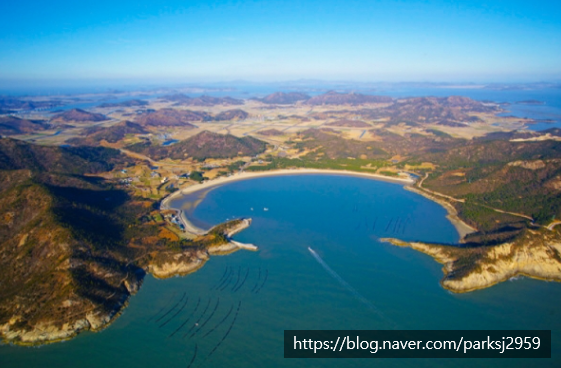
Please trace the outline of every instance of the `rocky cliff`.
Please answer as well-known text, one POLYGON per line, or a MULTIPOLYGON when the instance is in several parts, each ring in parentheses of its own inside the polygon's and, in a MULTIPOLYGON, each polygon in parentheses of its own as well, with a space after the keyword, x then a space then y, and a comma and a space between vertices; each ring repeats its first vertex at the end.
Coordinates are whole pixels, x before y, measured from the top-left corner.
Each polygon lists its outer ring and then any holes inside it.
POLYGON ((534 278, 561 282, 561 237, 559 233, 542 228, 538 230, 527 229, 513 241, 491 246, 465 247, 415 242, 407 242, 396 239, 388 238, 382 240, 398 246, 409 247, 424 253, 430 256, 443 265, 444 278, 440 281, 443 287, 454 292, 461 293, 486 288, 501 282, 520 275, 534 278))

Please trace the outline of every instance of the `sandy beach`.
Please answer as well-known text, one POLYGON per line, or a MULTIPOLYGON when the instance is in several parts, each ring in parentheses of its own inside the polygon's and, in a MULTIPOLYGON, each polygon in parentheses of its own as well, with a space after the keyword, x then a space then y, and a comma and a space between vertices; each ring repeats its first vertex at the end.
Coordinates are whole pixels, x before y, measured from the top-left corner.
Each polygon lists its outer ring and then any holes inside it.
POLYGON ((166 201, 170 200, 180 195, 190 194, 199 191, 235 181, 252 179, 254 178, 272 176, 292 175, 313 174, 319 174, 342 175, 362 177, 378 180, 381 180, 406 184, 412 184, 416 181, 410 178, 398 177, 392 177, 376 174, 363 173, 350 171, 311 169, 284 169, 280 170, 276 170, 260 172, 247 172, 237 173, 227 177, 222 177, 212 180, 206 181, 200 184, 195 184, 174 193, 162 201, 162 205, 166 201))
POLYGON ((405 189, 413 192, 423 196, 428 199, 437 203, 446 209, 447 213, 447 217, 449 221, 453 224, 457 231, 460 236, 460 243, 462 242, 465 236, 469 234, 477 231, 477 230, 460 219, 455 208, 449 203, 444 200, 425 192, 414 186, 406 186, 405 189))
POLYGON ((471 227, 459 219, 454 208, 448 204, 424 193, 412 186, 416 181, 410 177, 391 177, 375 174, 335 170, 305 169, 285 169, 279 170, 260 172, 245 172, 239 173, 226 177, 222 177, 212 180, 206 181, 200 184, 195 184, 174 193, 162 200, 160 208, 164 210, 176 210, 187 232, 196 235, 204 234, 207 230, 202 229, 192 224, 181 209, 169 206, 172 200, 181 196, 191 194, 202 191, 207 191, 219 186, 235 181, 248 180, 261 177, 295 175, 322 174, 352 176, 398 183, 404 184, 409 189, 443 206, 448 212, 448 218, 455 227, 461 238, 476 230, 471 227))

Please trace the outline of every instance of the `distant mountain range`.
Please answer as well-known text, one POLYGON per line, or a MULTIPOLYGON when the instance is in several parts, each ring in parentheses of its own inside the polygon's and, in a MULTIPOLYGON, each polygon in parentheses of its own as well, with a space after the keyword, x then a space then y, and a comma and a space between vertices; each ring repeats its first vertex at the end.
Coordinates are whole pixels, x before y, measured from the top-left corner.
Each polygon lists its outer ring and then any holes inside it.
POLYGON ((268 95, 263 98, 258 99, 256 98, 255 100, 268 104, 277 104, 281 105, 288 104, 293 104, 299 101, 304 101, 309 99, 311 97, 308 95, 303 93, 293 92, 286 93, 284 92, 275 92, 275 93, 268 95))
POLYGON ((175 105, 188 106, 204 106, 227 105, 242 105, 244 101, 228 97, 215 97, 203 95, 199 97, 190 97, 186 95, 182 94, 175 94, 161 97, 161 99, 166 101, 175 102, 175 105))
POLYGON ((288 104, 293 104, 301 101, 305 104, 310 105, 347 105, 345 104, 356 105, 370 103, 386 103, 394 101, 391 97, 366 95, 358 93, 339 93, 334 91, 330 91, 320 95, 312 97, 306 94, 297 92, 291 92, 287 93, 283 92, 276 92, 261 98, 253 99, 268 104, 277 104, 281 105, 288 104))
POLYGON ((321 95, 315 96, 307 100, 305 104, 312 105, 357 105, 369 103, 390 103, 394 100, 390 97, 386 96, 382 96, 366 95, 358 93, 339 93, 334 91, 330 91, 326 93, 321 95))
POLYGON ((149 104, 147 101, 143 100, 133 99, 134 100, 129 100, 116 103, 104 103, 98 106, 98 107, 102 108, 121 107, 141 107, 145 106, 149 104))
POLYGON ((45 108, 51 108, 63 105, 62 104, 61 101, 55 100, 43 100, 39 101, 26 99, 22 99, 13 97, 0 97, 0 110, 10 111, 11 110, 29 110, 45 108))

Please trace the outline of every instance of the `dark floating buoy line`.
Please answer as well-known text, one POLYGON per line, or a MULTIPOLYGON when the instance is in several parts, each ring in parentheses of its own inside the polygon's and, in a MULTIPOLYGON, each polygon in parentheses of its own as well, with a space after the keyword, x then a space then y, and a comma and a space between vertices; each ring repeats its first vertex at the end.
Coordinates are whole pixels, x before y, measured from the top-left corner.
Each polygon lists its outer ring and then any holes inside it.
MULTIPOLYGON (((398 217, 396 218, 392 217, 385 227, 384 232, 388 233, 399 234, 404 234, 408 225, 410 224, 411 220, 409 217, 404 218, 402 217, 398 217)), ((373 224, 372 230, 375 230, 377 219, 377 217, 373 224)))
POLYGON ((193 311, 192 312, 184 322, 174 331, 168 337, 168 338, 172 337, 183 328, 192 317, 193 317, 197 310, 200 304, 201 300, 201 299, 199 296, 198 301, 193 311))
POLYGON ((207 323, 211 320, 215 313, 218 308, 220 300, 218 297, 217 300, 213 310, 209 316, 189 337, 190 340, 193 337, 204 328, 207 323))
POLYGON ((190 368, 193 364, 196 358, 198 349, 198 345, 196 344, 195 343, 195 347, 193 356, 190 362, 187 367, 188 368, 190 368))
POLYGON ((182 337, 183 339, 198 326, 199 323, 202 319, 206 313, 210 305, 212 298, 209 298, 208 302, 205 308, 202 313, 193 325, 182 337))
POLYGON ((226 275, 218 285, 212 289, 210 290, 217 290, 223 286, 225 282, 227 282, 228 281, 230 277, 232 272, 233 272, 232 268, 228 266, 227 269, 228 270, 226 274, 226 275))
MULTIPOLYGON (((383 218, 379 221, 382 222, 379 227, 378 220, 380 219, 376 215, 371 223, 369 218, 365 216, 364 221, 358 220, 355 222, 354 231, 359 231, 363 226, 363 222, 366 230, 371 229, 371 231, 376 231, 377 227, 382 230, 386 233, 397 234, 403 234, 406 232, 406 228, 410 225, 411 221, 410 217, 394 217, 390 218, 388 222, 384 222, 388 220, 383 218)), ((356 206, 352 212, 359 212, 356 206)))
POLYGON ((163 307, 156 313, 147 320, 149 322, 157 316, 166 309, 172 304, 174 299, 177 294, 177 292, 174 292, 164 307, 163 307))
POLYGON ((220 346, 227 337, 231 331, 237 319, 241 305, 241 301, 239 301, 237 309, 231 324, 225 334, 215 347, 212 349, 203 362, 203 363, 211 357, 214 353, 220 346))
POLYGON ((233 291, 233 290, 238 284, 240 280, 241 274, 241 266, 239 266, 238 269, 237 277, 236 281, 231 290, 233 291))
POLYGON ((220 291, 224 290, 228 285, 229 285, 233 278, 234 272, 233 268, 231 268, 231 269, 228 276, 221 285, 218 285, 220 286, 216 288, 220 291))
POLYGON ((228 312, 220 322, 219 322, 211 329, 204 335, 200 338, 204 338, 209 335, 215 330, 218 328, 225 322, 232 312, 234 307, 234 304, 232 304, 229 311, 228 312))
MULTIPOLYGON (((226 307, 221 307, 219 296, 206 298, 199 296, 194 308, 188 313, 187 308, 193 298, 188 297, 186 292, 182 293, 181 298, 177 298, 178 293, 174 293, 162 308, 148 319, 158 323, 158 328, 162 328, 168 325, 176 325, 169 329, 176 328, 166 338, 171 338, 183 331, 181 338, 195 341, 192 356, 186 368, 202 366, 220 347, 228 337, 237 321, 241 307, 242 301, 238 299, 237 308, 235 302, 226 302, 226 307), (203 360, 202 356, 209 350, 199 348, 198 343, 213 333, 218 330, 225 331, 224 334, 203 360), (207 299, 206 306, 202 308, 205 299, 207 299), (229 309, 224 313, 229 303, 229 309), (190 327, 186 329, 190 322, 190 327), (223 325, 227 326, 226 330, 223 325)), ((220 292, 225 290, 229 293, 236 293, 243 288, 253 294, 258 294, 268 282, 269 270, 262 267, 256 268, 238 266, 237 273, 234 266, 226 266, 221 276, 210 289, 220 292)), ((368 228, 368 219, 364 218, 365 223, 368 228)), ((216 342, 217 338, 208 340, 216 342)), ((376 219, 373 226, 375 227, 376 219)))
POLYGON ((211 290, 215 290, 223 281, 227 277, 230 266, 227 266, 224 271, 223 275, 222 276, 216 285, 211 288, 211 290))
MULTIPOLYGON (((237 307, 236 312, 228 328, 223 336, 199 365, 200 366, 202 365, 213 355, 226 339, 228 337, 234 326, 238 317, 242 302, 240 300, 237 307)), ((224 323, 232 313, 234 308, 234 304, 232 304, 229 311, 221 321, 212 329, 207 332, 202 338, 206 337, 224 323)), ((192 367, 196 360, 198 355, 198 344, 195 344, 193 355, 187 367, 188 368, 192 367)), ((204 324, 210 320, 216 311, 218 304, 218 300, 210 317, 206 320, 204 324)), ((191 336, 194 336, 198 331, 197 331, 191 336)))
MULTIPOLYGON (((371 229, 371 231, 376 231, 376 229, 382 230, 386 233, 391 234, 405 234, 408 226, 412 223, 410 217, 392 217, 388 220, 387 216, 380 219, 374 213, 374 219, 371 223, 369 217, 364 217, 364 225, 366 230, 371 229)), ((370 208, 370 204, 366 204, 364 207, 360 202, 350 206, 351 213, 361 213, 368 210, 370 208)), ((359 218, 354 223, 354 231, 357 231, 361 229, 363 224, 359 218)), ((345 209, 350 208, 345 206, 345 209)))
POLYGON ((175 313, 167 320, 158 327, 161 328, 163 327, 175 318, 178 314, 182 312, 185 307, 186 306, 189 299, 189 297, 187 297, 184 302, 181 308, 175 313))
POLYGON ((261 279, 261 268, 260 266, 258 273, 258 277, 252 289, 251 290, 252 293, 256 290, 259 285, 259 283, 261 279))
POLYGON ((392 224, 394 220, 393 216, 392 218, 388 224, 387 225, 384 231, 387 232, 388 232, 388 230, 392 224))
POLYGON ((398 217, 393 228, 393 233, 396 233, 399 229, 399 227, 401 223, 401 218, 398 217))
MULTIPOLYGON (((229 288, 231 292, 237 292, 247 283, 250 278, 251 268, 247 267, 245 269, 245 274, 243 274, 243 270, 241 266, 238 267, 238 271, 236 273, 234 269, 235 268, 227 266, 222 276, 215 286, 213 286, 210 290, 224 291, 229 288)), ((254 285, 251 289, 251 292, 256 292, 260 287, 260 283, 262 276, 262 271, 261 266, 258 270, 257 280, 254 285)))
POLYGON ((158 322, 164 318, 170 313, 183 301, 186 296, 186 292, 184 292, 180 300, 167 312, 156 320, 155 322, 158 322))
POLYGON ((236 287, 232 289, 233 292, 237 292, 245 283, 248 277, 250 269, 249 270, 249 266, 247 269, 246 267, 246 272, 244 277, 242 281, 239 286, 236 287))
POLYGON ((259 287, 259 288, 255 290, 255 294, 258 294, 261 289, 262 289, 266 282, 268 278, 268 269, 266 269, 265 274, 265 275, 264 279, 262 283, 259 287))

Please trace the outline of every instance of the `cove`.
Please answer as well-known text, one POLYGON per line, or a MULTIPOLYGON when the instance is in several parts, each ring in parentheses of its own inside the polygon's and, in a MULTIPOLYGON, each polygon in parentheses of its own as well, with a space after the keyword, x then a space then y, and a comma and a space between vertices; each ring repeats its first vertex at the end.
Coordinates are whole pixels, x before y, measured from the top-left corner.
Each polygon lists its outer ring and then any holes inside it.
POLYGON ((349 176, 327 175, 294 175, 258 178, 230 183, 210 190, 198 206, 186 209, 187 216, 203 228, 237 217, 251 217, 253 221, 250 227, 235 237, 238 241, 256 244, 261 249, 257 252, 239 251, 230 255, 211 258, 202 269, 191 275, 164 280, 147 277, 139 293, 131 298, 130 305, 110 327, 99 333, 85 333, 70 341, 36 348, 0 346, 0 363, 1 367, 75 367, 157 367, 215 367, 223 366, 242 367, 339 367, 343 364, 352 367, 379 365, 386 367, 526 367, 535 363, 545 367, 558 367, 560 362, 561 321, 558 310, 561 300, 561 285, 522 278, 466 294, 454 294, 440 288, 441 266, 428 257, 413 250, 379 242, 378 238, 389 237, 430 242, 456 243, 458 235, 441 206, 417 194, 407 191, 399 184, 349 176), (552 359, 542 359, 538 361, 497 359, 489 360, 410 359, 372 360, 289 360, 283 358, 283 333, 285 329, 551 329, 553 337, 552 359), (335 278, 317 260, 307 248, 312 248, 327 266, 376 309, 371 308, 335 278))

